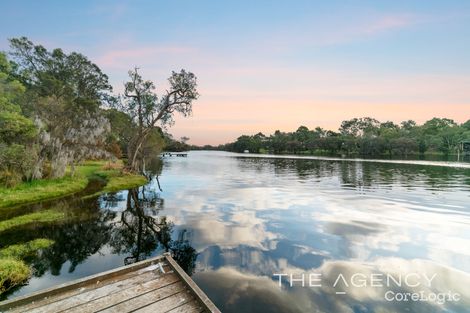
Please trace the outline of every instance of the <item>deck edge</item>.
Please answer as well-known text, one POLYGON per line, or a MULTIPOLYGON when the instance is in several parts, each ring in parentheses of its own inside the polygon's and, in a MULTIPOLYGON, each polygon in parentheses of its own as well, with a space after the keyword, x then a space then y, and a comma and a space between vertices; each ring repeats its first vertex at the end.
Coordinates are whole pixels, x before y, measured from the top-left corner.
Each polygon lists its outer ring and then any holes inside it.
POLYGON ((171 256, 170 252, 163 253, 163 255, 171 266, 186 285, 193 291, 195 295, 197 300, 208 310, 213 313, 221 313, 221 312, 210 299, 199 287, 192 279, 177 263, 171 256))
POLYGON ((126 265, 108 271, 102 272, 58 285, 54 286, 38 291, 11 299, 0 302, 0 312, 7 310, 36 301, 76 288, 80 288, 81 286, 89 284, 91 281, 99 279, 101 281, 111 278, 119 274, 123 274, 141 269, 158 261, 165 259, 165 255, 161 255, 138 262, 131 265, 126 265))

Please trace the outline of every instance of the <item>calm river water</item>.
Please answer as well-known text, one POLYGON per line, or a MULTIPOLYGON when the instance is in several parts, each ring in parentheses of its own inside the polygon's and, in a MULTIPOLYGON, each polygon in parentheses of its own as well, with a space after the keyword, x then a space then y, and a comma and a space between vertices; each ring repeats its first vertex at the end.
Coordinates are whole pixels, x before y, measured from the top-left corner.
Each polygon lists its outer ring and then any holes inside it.
POLYGON ((22 208, 13 213, 0 212, 0 219, 48 208, 65 210, 68 221, 51 225, 32 225, 0 234, 1 246, 31 240, 38 237, 55 239, 55 245, 30 261, 37 272, 28 284, 9 293, 9 298, 134 262, 170 250, 178 261, 223 312, 470 312, 470 164, 446 166, 447 164, 362 162, 355 161, 265 157, 218 152, 193 151, 185 158, 165 158, 159 175, 160 191, 155 179, 145 187, 89 199, 81 199, 77 196, 22 208), (418 300, 403 299, 415 293, 418 300))

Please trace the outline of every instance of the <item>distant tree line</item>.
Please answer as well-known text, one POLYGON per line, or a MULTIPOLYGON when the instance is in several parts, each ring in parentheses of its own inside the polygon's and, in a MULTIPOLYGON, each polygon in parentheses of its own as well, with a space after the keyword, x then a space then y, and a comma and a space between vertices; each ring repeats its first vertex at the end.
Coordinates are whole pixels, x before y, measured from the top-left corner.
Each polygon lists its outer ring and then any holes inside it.
POLYGON ((277 130, 272 134, 267 136, 262 133, 258 133, 254 135, 242 135, 234 142, 216 147, 206 146, 205 149, 214 149, 238 152, 248 151, 252 153, 273 153, 277 154, 286 153, 298 154, 303 153, 315 154, 377 156, 403 156, 431 153, 440 153, 446 155, 462 153, 462 142, 470 139, 470 120, 462 124, 456 123, 453 119, 441 118, 434 118, 420 125, 411 120, 406 121, 396 124, 390 121, 382 122, 369 117, 344 120, 337 132, 326 130, 320 127, 311 130, 305 126, 301 126, 294 132, 284 132, 277 130))
POLYGON ((161 130, 174 123, 173 116, 177 112, 185 116, 191 114, 193 101, 198 98, 196 76, 184 70, 173 72, 168 80, 169 88, 160 96, 156 96, 154 82, 143 80, 137 68, 129 71, 129 81, 125 83, 124 95, 114 95, 106 74, 85 56, 77 52, 66 53, 61 49, 48 50, 40 45, 36 45, 25 37, 10 39, 10 48, 9 55, 0 52, 0 186, 12 187, 22 181, 29 181, 37 179, 63 177, 69 168, 72 176, 77 164, 87 159, 112 158, 126 158, 128 171, 144 171, 146 162, 157 155, 168 144, 175 145, 175 141, 161 130))

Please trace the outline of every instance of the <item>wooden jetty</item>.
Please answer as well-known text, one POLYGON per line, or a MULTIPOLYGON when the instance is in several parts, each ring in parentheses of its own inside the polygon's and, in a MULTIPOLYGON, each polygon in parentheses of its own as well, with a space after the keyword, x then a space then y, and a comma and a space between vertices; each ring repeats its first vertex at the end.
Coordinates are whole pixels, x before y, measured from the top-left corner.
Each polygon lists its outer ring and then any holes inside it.
POLYGON ((164 157, 169 157, 167 156, 171 157, 173 156, 180 157, 187 157, 188 155, 188 153, 170 152, 166 152, 161 154, 164 157))
POLYGON ((41 291, 9 300, 0 303, 0 312, 99 312, 169 312, 173 313, 200 312, 220 312, 206 295, 182 269, 168 253, 160 256, 67 283, 41 291))

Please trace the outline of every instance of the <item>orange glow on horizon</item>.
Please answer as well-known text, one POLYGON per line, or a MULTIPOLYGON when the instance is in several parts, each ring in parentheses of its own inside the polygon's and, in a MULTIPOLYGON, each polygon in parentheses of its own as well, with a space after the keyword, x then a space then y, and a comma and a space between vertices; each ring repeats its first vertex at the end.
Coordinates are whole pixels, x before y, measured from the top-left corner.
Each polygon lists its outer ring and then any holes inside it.
POLYGON ((434 117, 445 117, 453 119, 457 122, 462 123, 470 119, 470 104, 453 104, 451 110, 446 104, 393 104, 327 103, 298 103, 294 106, 281 103, 267 103, 257 102, 256 105, 248 104, 227 104, 221 109, 214 110, 215 105, 208 103, 194 106, 193 116, 186 118, 178 117, 174 126, 168 130, 176 139, 186 135, 191 138, 190 143, 198 145, 210 144, 215 145, 234 141, 239 135, 261 132, 267 135, 278 129, 282 131, 295 131, 301 124, 311 129, 318 126, 330 130, 337 131, 342 121, 356 117, 372 117, 382 121, 390 120, 396 123, 410 119, 415 120, 419 125, 434 117))

